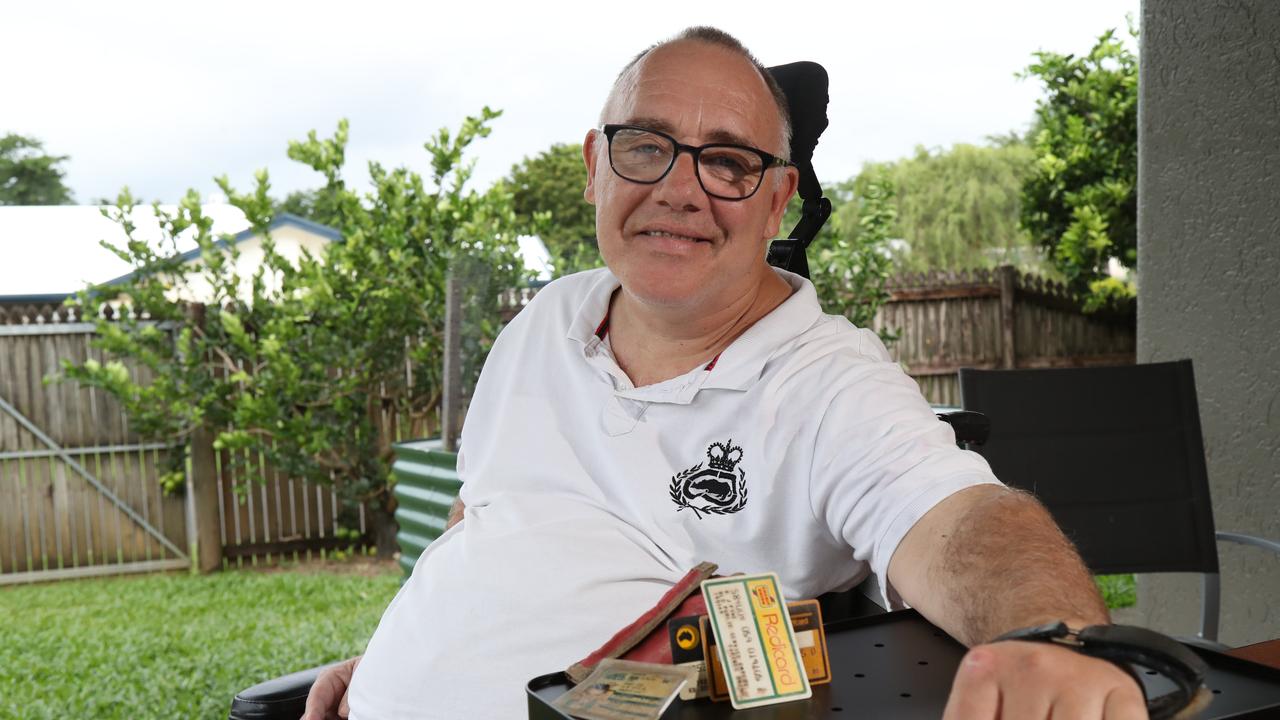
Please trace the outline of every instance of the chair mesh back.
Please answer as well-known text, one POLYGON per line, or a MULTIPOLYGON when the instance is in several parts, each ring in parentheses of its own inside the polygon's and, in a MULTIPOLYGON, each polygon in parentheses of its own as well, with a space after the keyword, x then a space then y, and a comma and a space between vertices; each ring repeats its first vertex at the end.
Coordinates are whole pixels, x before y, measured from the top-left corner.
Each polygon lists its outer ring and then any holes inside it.
POLYGON ((985 413, 992 421, 988 443, 976 449, 989 461, 997 477, 1007 484, 1030 491, 1044 503, 1095 573, 1148 572, 1217 572, 1218 565, 1207 476, 1191 361, 1103 368, 986 371, 960 370, 962 408, 985 413))

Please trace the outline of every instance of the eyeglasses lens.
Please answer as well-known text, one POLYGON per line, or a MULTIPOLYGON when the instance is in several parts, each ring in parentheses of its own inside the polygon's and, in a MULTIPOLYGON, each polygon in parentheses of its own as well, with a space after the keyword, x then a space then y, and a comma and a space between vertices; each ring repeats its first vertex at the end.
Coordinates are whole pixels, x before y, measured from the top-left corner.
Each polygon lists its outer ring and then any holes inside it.
MULTIPOLYGON (((761 157, 751 150, 728 145, 708 145, 698 151, 698 175, 704 189, 709 195, 740 200, 753 194, 760 181, 764 169, 761 157)), ((650 183, 660 180, 672 168, 676 147, 671 139, 654 133, 633 129, 618 129, 610 143, 610 157, 613 168, 623 178, 637 182, 650 183)))

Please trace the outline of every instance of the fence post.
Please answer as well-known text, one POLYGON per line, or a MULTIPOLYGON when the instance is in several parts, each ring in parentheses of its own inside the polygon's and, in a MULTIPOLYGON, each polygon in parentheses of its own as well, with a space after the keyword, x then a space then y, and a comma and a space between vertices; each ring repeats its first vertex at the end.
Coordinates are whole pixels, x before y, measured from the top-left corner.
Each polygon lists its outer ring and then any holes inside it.
MULTIPOLYGON (((202 425, 191 435, 189 453, 190 468, 187 506, 189 555, 194 571, 209 572, 220 568, 222 560, 221 521, 218 506, 218 481, 212 430, 202 425)), ((189 323, 194 327, 203 327, 206 307, 200 303, 192 303, 187 310, 189 323)))
POLYGON ((1016 290, 1016 269, 1010 265, 1002 265, 997 270, 1000 292, 1000 315, 1002 328, 1001 357, 1002 367, 1008 369, 1016 367, 1015 323, 1015 311, 1014 298, 1016 290))
POLYGON ((192 434, 190 441, 190 460, 191 464, 189 493, 194 524, 194 532, 190 540, 191 548, 190 554, 194 568, 201 572, 210 572, 219 568, 222 562, 221 519, 219 515, 217 478, 213 442, 213 434, 208 428, 202 427, 192 434))
POLYGON ((443 357, 442 428, 443 447, 446 452, 455 452, 460 431, 461 411, 461 287, 452 263, 446 277, 446 297, 443 357))

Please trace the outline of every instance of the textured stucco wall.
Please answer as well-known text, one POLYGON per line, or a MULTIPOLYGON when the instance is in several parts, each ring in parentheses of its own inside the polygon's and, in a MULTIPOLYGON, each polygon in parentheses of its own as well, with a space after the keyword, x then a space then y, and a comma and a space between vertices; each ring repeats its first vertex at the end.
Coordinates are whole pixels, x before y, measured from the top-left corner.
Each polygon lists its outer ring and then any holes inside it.
MULTIPOLYGON (((1139 124, 1139 251, 1138 362, 1151 362, 1190 357, 1194 362, 1217 528, 1280 539, 1280 3, 1275 0, 1145 0, 1142 9, 1139 124)), ((1223 592, 1222 641, 1234 646, 1280 636, 1280 555, 1220 542, 1223 592)), ((1199 593, 1195 576, 1149 576, 1139 578, 1139 620, 1167 632, 1190 635, 1198 625, 1199 593)))

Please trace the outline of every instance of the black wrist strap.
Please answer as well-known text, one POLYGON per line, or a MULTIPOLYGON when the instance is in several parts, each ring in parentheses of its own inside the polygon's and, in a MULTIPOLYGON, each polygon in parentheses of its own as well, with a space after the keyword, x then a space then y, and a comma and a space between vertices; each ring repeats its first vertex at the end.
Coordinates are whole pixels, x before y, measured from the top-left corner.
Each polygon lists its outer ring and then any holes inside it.
POLYGON ((1186 647, 1162 634, 1140 627, 1117 625, 1096 625, 1073 631, 1062 621, 1040 626, 1011 631, 996 638, 994 642, 1013 640, 1051 642, 1065 646, 1083 654, 1112 662, 1126 671, 1143 687, 1141 682, 1129 666, 1134 665, 1158 672, 1175 684, 1176 689, 1164 695, 1146 699, 1150 720, 1169 720, 1185 710, 1197 712, 1207 705, 1212 696, 1204 684, 1208 667, 1201 658, 1186 647))

